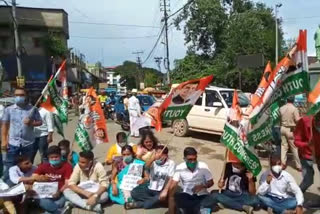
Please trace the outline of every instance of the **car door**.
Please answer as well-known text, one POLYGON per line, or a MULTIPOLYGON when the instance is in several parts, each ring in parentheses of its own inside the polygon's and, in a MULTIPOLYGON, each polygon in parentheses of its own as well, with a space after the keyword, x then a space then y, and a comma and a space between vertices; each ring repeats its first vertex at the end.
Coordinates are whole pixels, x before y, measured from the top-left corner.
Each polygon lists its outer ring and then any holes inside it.
POLYGON ((224 126, 226 119, 226 114, 227 110, 224 105, 218 92, 214 90, 206 90, 204 96, 204 105, 201 112, 201 125, 200 125, 202 129, 217 132, 223 132, 224 126))
POLYGON ((196 102, 189 113, 187 117, 187 119, 189 127, 200 128, 201 128, 201 122, 202 118, 201 113, 203 108, 204 102, 204 100, 203 95, 201 95, 196 102))

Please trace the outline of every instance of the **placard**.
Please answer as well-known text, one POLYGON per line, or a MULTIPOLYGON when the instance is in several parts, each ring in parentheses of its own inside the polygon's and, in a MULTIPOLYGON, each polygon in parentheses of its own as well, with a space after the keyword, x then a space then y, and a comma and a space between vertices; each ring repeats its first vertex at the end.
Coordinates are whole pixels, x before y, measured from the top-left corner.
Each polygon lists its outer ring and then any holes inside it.
POLYGON ((58 189, 58 182, 34 182, 33 187, 33 189, 36 193, 37 194, 33 197, 36 198, 52 198, 55 193, 57 193, 58 189))
POLYGON ((97 183, 93 181, 84 181, 86 182, 82 182, 77 186, 89 192, 96 193, 99 189, 100 185, 97 183))

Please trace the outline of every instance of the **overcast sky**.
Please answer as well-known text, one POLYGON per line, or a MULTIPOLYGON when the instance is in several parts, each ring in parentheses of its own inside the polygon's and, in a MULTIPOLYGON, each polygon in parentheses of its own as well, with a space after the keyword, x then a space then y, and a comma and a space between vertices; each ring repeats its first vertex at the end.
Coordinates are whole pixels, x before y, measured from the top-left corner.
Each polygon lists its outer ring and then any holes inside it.
MULTIPOLYGON (((136 59, 132 52, 139 51, 145 51, 141 56, 143 61, 148 55, 154 44, 160 31, 162 13, 159 8, 160 0, 92 0, 88 1, 82 0, 16 0, 20 6, 54 8, 63 8, 69 15, 69 30, 70 34, 69 47, 73 47, 77 51, 85 54, 87 60, 90 64, 100 60, 104 66, 113 66, 121 64, 125 60, 134 60, 136 59), (78 22, 97 23, 154 26, 154 28, 113 26, 88 24, 81 24, 78 22), (147 38, 123 39, 114 39, 117 38, 126 38, 129 37, 145 37, 147 38), (88 38, 79 38, 81 37, 90 37, 88 38), (92 37, 97 39, 88 39, 92 37)), ((320 21, 319 8, 320 10, 320 0, 258 0, 265 3, 270 7, 277 3, 283 4, 279 11, 279 16, 283 21, 284 38, 296 38, 299 29, 308 29, 308 51, 309 55, 315 55, 313 35, 320 21)), ((171 68, 175 59, 179 59, 184 57, 186 50, 184 43, 184 36, 182 32, 175 29, 174 26, 170 26, 169 32, 170 52, 171 68)), ((145 65, 146 66, 156 67, 154 57, 159 56, 164 57, 164 45, 160 44, 145 65)), ((173 13, 188 1, 186 0, 171 0, 170 8, 173 13)))

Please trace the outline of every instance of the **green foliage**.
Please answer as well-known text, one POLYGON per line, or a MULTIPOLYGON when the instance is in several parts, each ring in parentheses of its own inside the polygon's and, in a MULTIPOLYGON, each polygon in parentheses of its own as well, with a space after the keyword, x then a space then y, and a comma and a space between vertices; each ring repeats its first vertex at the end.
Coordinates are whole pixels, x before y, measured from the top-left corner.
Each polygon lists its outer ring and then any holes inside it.
POLYGON ((66 57, 67 53, 68 53, 68 49, 66 45, 61 38, 52 34, 49 34, 43 38, 43 43, 47 53, 49 56, 58 57, 66 57))
POLYGON ((145 67, 139 68, 137 63, 129 61, 125 61, 122 66, 118 66, 115 70, 116 74, 119 74, 122 78, 122 80, 126 80, 126 85, 128 89, 137 88, 139 88, 139 83, 144 81, 145 87, 154 87, 157 83, 162 82, 162 78, 163 74, 156 70, 152 68, 145 67))
MULTIPOLYGON (((184 30, 185 36, 185 41, 188 46, 188 55, 184 58, 175 62, 175 68, 172 73, 172 79, 176 82, 181 82, 193 78, 197 78, 212 74, 215 76, 214 84, 220 86, 239 88, 239 71, 236 66, 236 60, 238 55, 246 55, 260 53, 264 55, 266 61, 273 61, 275 57, 275 18, 272 13, 272 9, 267 7, 261 3, 254 3, 249 0, 226 0, 222 1, 202 0, 195 0, 195 2, 187 7, 178 17, 175 22, 178 29, 180 28, 179 23, 185 22, 184 30)), ((242 70, 242 86, 245 86, 245 91, 255 91, 256 87, 260 80, 263 68, 253 69, 242 70)), ((279 53, 282 53, 281 47, 283 46, 282 35, 282 31, 280 27, 279 32, 279 45, 280 49, 279 53)))

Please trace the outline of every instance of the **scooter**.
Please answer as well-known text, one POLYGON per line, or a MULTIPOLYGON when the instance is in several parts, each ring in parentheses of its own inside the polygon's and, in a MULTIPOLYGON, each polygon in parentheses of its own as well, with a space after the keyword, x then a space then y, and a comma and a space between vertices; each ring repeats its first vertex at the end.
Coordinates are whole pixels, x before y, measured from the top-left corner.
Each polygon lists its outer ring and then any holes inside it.
POLYGON ((118 114, 117 115, 117 120, 116 122, 120 124, 122 129, 125 131, 129 131, 130 129, 130 123, 129 112, 127 111, 123 111, 118 114))
POLYGON ((108 119, 114 120, 115 118, 114 105, 106 105, 104 112, 105 114, 105 118, 108 119))

